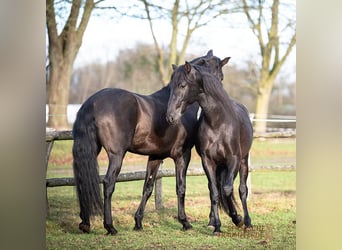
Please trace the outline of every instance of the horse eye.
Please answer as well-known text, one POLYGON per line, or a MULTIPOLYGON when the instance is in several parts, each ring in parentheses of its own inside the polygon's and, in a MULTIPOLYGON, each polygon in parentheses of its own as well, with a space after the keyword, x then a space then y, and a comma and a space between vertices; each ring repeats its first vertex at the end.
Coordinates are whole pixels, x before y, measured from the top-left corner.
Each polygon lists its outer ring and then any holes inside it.
POLYGON ((180 84, 179 87, 183 89, 184 88, 187 86, 184 84, 180 84))

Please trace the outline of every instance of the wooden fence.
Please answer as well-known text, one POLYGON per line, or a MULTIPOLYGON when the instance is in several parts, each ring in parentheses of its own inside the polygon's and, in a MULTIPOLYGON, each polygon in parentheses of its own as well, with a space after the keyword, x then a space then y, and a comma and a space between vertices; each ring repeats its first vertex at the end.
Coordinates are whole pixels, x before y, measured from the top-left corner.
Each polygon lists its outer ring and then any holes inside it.
MULTIPOLYGON (((62 131, 46 130, 46 142, 47 146, 46 159, 46 170, 47 172, 50 154, 53 147, 54 141, 59 140, 73 140, 72 131, 62 131)), ((162 177, 175 177, 175 170, 163 169, 160 166, 157 176, 155 184, 155 208, 160 210, 163 206, 162 195, 162 177)), ((145 171, 135 171, 137 172, 120 173, 118 177, 117 182, 123 182, 141 180, 145 180, 145 171)), ((67 186, 74 186, 75 182, 74 178, 70 177, 71 178, 52 178, 46 179, 46 188, 50 187, 67 186)), ((259 134, 254 135, 254 138, 293 138, 297 135, 292 131, 287 132, 275 132, 271 133, 259 134)), ((189 169, 187 172, 187 176, 199 176, 205 174, 203 169, 189 169)), ((46 198, 47 214, 49 209, 48 203, 47 190, 46 192, 46 198)), ((249 190, 249 194, 251 194, 251 184, 249 178, 248 182, 249 190)), ((100 175, 100 182, 103 182, 104 175, 100 175)))

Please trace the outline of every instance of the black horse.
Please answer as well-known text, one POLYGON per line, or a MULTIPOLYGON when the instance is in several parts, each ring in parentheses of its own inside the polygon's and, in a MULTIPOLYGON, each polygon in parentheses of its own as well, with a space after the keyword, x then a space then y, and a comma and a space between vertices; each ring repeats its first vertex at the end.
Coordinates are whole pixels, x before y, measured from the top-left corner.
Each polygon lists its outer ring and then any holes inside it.
MULTIPOLYGON (((144 96, 121 89, 109 88, 101 90, 87 99, 78 112, 73 128, 73 166, 80 209, 80 217, 82 221, 79 225, 79 229, 86 233, 90 233, 90 216, 104 213, 104 226, 108 233, 114 235, 118 231, 113 227, 111 208, 111 198, 115 188, 116 180, 120 172, 123 158, 127 151, 149 156, 148 160, 145 180, 141 202, 135 214, 135 230, 141 230, 144 211, 146 203, 153 191, 153 185, 160 165, 163 159, 170 157, 174 160, 176 172, 176 189, 178 200, 178 219, 185 230, 192 227, 185 213, 184 202, 186 186, 186 174, 190 158, 198 123, 197 116, 198 104, 194 103, 184 114, 176 126, 170 126, 166 120, 167 106, 170 94, 170 85, 148 96, 144 96), (100 193, 97 157, 103 146, 108 156, 109 164, 103 183, 104 207, 100 193)), ((211 49, 206 56, 196 58, 191 62, 201 65, 207 71, 223 79, 222 67, 227 63, 228 59, 221 60, 213 55, 211 49)))
POLYGON ((210 220, 209 225, 214 226, 214 233, 220 233, 221 224, 218 212, 218 205, 221 205, 226 213, 231 217, 235 225, 240 226, 244 223, 246 227, 251 227, 251 221, 247 207, 247 200, 248 189, 246 183, 248 175, 248 156, 252 144, 253 134, 253 130, 248 111, 243 105, 231 99, 228 95, 219 79, 205 70, 201 66, 186 62, 184 66, 174 67, 174 71, 170 83, 171 92, 168 105, 167 116, 168 122, 172 124, 179 124, 177 122, 183 113, 187 112, 187 107, 197 101, 203 110, 203 114, 200 118, 197 139, 195 143, 196 149, 201 158, 203 167, 208 178, 210 194, 211 204, 210 220), (233 194, 233 183, 239 171, 240 178, 239 193, 244 212, 244 220, 238 215, 234 205, 235 200, 233 194))

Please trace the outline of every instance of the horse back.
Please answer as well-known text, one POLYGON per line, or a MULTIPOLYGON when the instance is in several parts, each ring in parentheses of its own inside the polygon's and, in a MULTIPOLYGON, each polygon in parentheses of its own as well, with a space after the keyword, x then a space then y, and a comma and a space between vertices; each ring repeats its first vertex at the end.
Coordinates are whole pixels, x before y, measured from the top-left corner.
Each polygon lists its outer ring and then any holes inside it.
POLYGON ((129 92, 125 90, 113 88, 107 88, 97 92, 86 100, 78 112, 75 124, 81 124, 84 126, 95 126, 98 142, 107 149, 116 150, 119 148, 123 148, 127 147, 130 140, 133 137, 137 119, 136 115, 137 111, 137 106, 135 97, 129 92))
POLYGON ((242 154, 243 156, 247 155, 251 147, 253 139, 253 129, 252 122, 251 122, 248 109, 242 104, 238 102, 234 101, 234 108, 236 113, 239 120, 240 134, 240 143, 242 154))
POLYGON ((166 118, 167 103, 169 95, 166 89, 161 91, 156 95, 150 95, 146 96, 133 93, 122 89, 112 88, 108 88, 99 91, 86 100, 78 112, 74 127, 75 132, 80 127, 94 127, 97 142, 104 147, 107 151, 118 152, 128 151, 139 154, 148 155, 154 155, 163 158, 179 153, 186 147, 191 147, 194 145, 193 138, 193 134, 196 128, 197 121, 196 117, 198 105, 186 111, 178 125, 171 126, 167 123, 166 118))

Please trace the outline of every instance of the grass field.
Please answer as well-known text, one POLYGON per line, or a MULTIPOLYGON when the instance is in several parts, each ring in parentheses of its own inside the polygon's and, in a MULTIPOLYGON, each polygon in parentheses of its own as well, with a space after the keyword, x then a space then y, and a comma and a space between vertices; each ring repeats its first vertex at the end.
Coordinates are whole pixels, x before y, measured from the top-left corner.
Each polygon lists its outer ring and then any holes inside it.
MULTIPOLYGON (((106 231, 102 225, 102 217, 92 218, 91 234, 83 234, 77 229, 80 221, 76 192, 74 187, 62 187, 48 188, 49 210, 49 215, 46 220, 46 249, 53 249, 214 249, 295 249, 296 243, 296 171, 265 170, 259 169, 251 172, 252 188, 252 195, 248 203, 254 229, 245 232, 242 228, 236 228, 227 215, 220 211, 223 232, 221 236, 213 236, 212 229, 207 228, 210 206, 206 176, 187 177, 186 212, 194 228, 186 232, 181 230, 181 225, 177 220, 177 201, 174 177, 163 178, 163 197, 164 209, 155 211, 153 195, 147 204, 145 215, 143 222, 144 230, 140 232, 133 231, 134 221, 134 213, 140 203, 143 181, 123 182, 117 183, 112 202, 114 225, 119 232, 114 236, 105 236, 106 231)), ((279 139, 280 140, 254 141, 252 155, 252 165, 261 166, 268 166, 274 164, 278 166, 295 165, 295 140, 279 139)), ((53 177, 72 176, 71 159, 71 142, 57 142, 51 154, 47 177, 53 177)), ((138 168, 145 169, 146 158, 134 155, 127 155, 123 169, 130 170, 138 168)), ((191 167, 200 167, 200 161, 195 152, 192 158, 191 167)), ((100 154, 100 165, 106 166, 105 156, 100 154)), ((173 167, 172 161, 164 161, 164 168, 173 167)))

